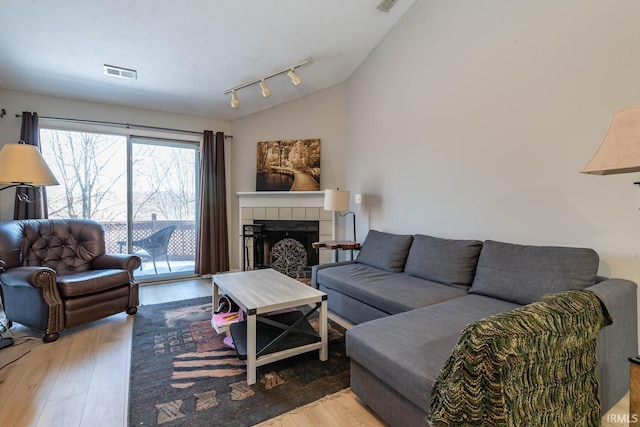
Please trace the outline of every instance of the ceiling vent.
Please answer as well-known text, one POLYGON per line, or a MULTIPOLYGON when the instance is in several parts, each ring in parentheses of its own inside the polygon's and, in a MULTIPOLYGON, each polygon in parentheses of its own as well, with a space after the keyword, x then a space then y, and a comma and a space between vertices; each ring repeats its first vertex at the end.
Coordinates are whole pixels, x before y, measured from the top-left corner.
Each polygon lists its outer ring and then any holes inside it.
POLYGON ((137 79, 137 71, 135 70, 104 64, 104 74, 110 76, 123 78, 128 79, 137 79))
POLYGON ((378 9, 385 12, 389 12, 394 5, 396 4, 397 0, 382 0, 382 2, 378 5, 377 9, 378 9))

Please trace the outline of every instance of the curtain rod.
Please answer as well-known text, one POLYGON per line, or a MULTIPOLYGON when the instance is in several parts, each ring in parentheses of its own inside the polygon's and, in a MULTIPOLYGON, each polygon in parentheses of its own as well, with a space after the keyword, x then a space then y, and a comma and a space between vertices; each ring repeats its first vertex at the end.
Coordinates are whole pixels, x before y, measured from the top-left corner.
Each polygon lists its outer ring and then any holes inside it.
MULTIPOLYGON (((37 116, 41 119, 60 121, 104 125, 116 127, 121 127, 129 129, 133 128, 142 129, 167 131, 176 132, 194 135, 202 136, 203 132, 199 132, 187 130, 159 127, 135 124, 114 122, 110 122, 91 120, 79 119, 61 118, 57 117, 37 116)), ((224 139, 233 139, 233 135, 225 135, 224 139)), ((22 118, 22 114, 15 114, 15 117, 22 118)))

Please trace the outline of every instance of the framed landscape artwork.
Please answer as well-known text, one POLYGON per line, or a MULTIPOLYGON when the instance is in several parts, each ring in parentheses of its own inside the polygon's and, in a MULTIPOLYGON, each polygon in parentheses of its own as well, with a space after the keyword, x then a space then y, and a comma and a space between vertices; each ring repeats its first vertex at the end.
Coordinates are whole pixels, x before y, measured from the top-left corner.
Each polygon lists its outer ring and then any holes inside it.
POLYGON ((257 162, 256 191, 320 191, 320 139, 306 139, 301 140, 267 141, 257 143, 257 162))

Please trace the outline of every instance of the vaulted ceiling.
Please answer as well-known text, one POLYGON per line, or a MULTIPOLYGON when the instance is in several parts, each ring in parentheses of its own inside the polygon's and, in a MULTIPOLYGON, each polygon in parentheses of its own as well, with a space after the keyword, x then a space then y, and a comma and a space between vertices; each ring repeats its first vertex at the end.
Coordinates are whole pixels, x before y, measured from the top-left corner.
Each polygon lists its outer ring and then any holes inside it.
POLYGON ((378 10, 379 0, 102 0, 3 0, 0 16, 0 88, 222 119, 235 119, 291 100, 346 81, 368 55, 416 0, 398 0, 388 13, 378 10), (295 70, 304 82, 295 88, 285 73, 267 80, 272 95, 264 99, 257 84, 237 91, 240 108, 232 110, 226 90, 288 68, 311 57, 311 63, 295 70), (137 79, 129 80, 107 76, 103 72, 104 63, 137 70, 137 79))

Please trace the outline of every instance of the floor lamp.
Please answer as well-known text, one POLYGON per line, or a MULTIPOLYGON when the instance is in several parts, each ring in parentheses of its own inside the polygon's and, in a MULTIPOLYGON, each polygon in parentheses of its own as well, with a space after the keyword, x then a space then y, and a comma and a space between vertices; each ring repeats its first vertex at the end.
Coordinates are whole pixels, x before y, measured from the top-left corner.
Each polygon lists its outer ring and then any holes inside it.
POLYGON ((340 216, 344 217, 349 214, 353 214, 353 242, 356 242, 356 222, 355 213, 352 211, 348 211, 350 202, 350 192, 341 190, 325 189, 324 202, 324 210, 337 212, 340 216), (346 211, 343 214, 342 211, 346 211))
MULTIPOLYGON (((58 185, 59 183, 47 165, 37 147, 20 141, 20 143, 11 143, 5 144, 0 151, 0 185, 4 185, 0 191, 16 187, 36 188, 38 195, 35 200, 29 200, 28 196, 24 194, 18 194, 17 197, 22 202, 31 203, 39 200, 41 194, 39 187, 51 185, 58 185)), ((9 346, 13 344, 13 338, 0 338, 0 349, 9 346)), ((4 262, 0 259, 0 270, 4 270, 4 262)), ((6 326, 0 323, 0 330, 7 330, 6 326)))

